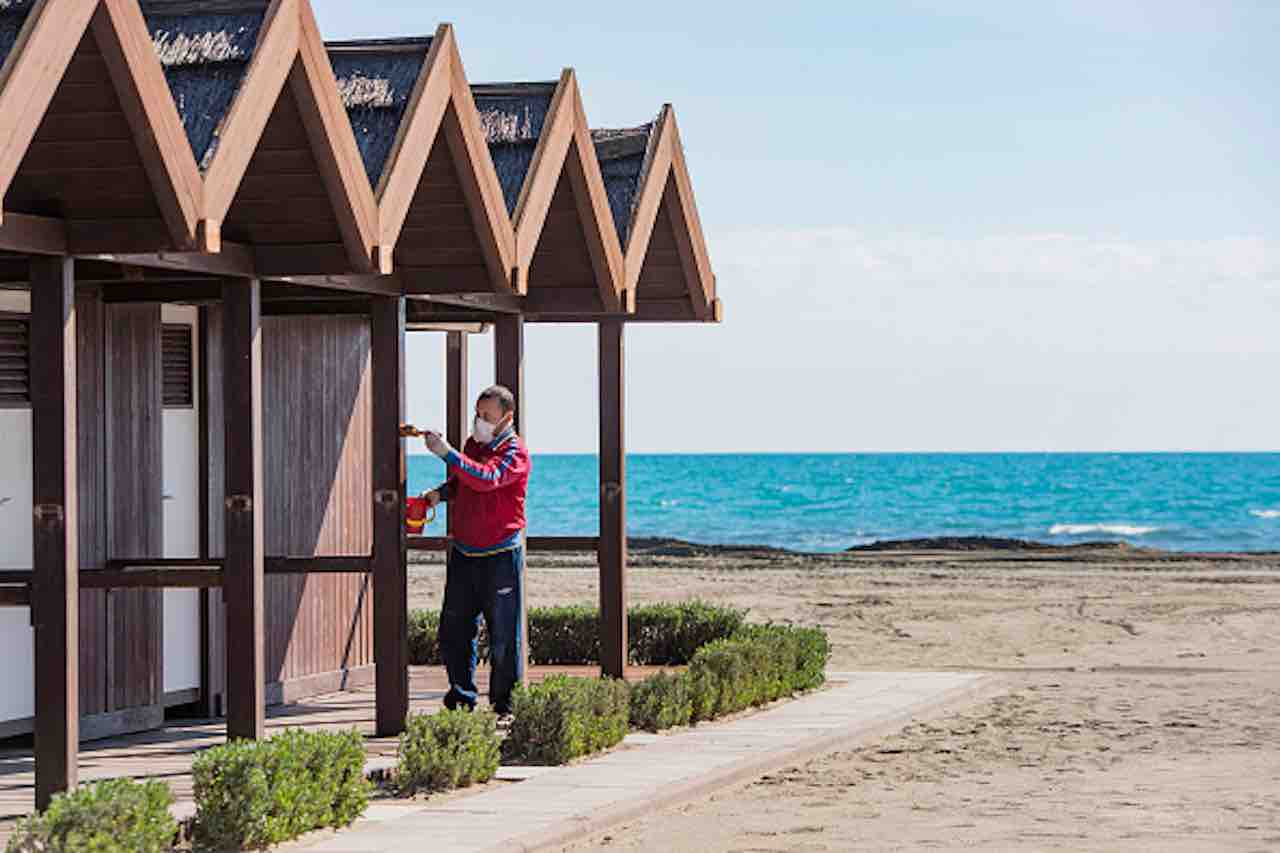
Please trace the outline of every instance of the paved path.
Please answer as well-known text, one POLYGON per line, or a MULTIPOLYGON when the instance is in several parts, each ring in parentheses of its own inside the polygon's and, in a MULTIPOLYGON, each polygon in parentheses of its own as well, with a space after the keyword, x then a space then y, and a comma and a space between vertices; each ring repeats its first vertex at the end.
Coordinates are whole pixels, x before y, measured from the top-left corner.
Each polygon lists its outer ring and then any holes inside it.
POLYGON ((707 725, 669 735, 632 734, 621 748, 599 758, 565 768, 504 768, 499 778, 512 783, 432 804, 430 800, 375 803, 363 820, 348 830, 291 845, 285 849, 345 853, 418 850, 447 851, 532 850, 568 842, 627 820, 763 774, 777 768, 901 726, 912 717, 971 697, 994 683, 993 677, 963 673, 913 673, 834 673, 831 689, 730 722, 707 725))

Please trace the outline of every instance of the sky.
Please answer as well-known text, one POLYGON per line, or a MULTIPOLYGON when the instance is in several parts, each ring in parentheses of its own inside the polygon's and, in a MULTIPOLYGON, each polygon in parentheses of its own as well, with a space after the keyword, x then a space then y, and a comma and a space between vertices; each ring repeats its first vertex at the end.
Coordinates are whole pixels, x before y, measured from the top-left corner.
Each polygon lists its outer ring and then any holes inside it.
MULTIPOLYGON (((440 21, 452 22, 471 81, 554 80, 564 65, 576 68, 592 126, 630 126, 651 119, 665 101, 675 106, 726 317, 721 326, 631 327, 628 332, 627 438, 633 452, 720 452, 1280 450, 1280 97, 1280 3, 1165 0, 793 2, 768 15, 740 3, 651 1, 643 4, 520 3, 312 0, 327 39, 431 33, 440 21)), ((527 437, 535 452, 595 452, 597 434, 594 328, 529 326, 526 349, 527 437)), ((422 426, 443 423, 443 340, 425 334, 410 336, 410 417, 422 426)), ((471 341, 473 392, 493 379, 491 339, 471 341)))

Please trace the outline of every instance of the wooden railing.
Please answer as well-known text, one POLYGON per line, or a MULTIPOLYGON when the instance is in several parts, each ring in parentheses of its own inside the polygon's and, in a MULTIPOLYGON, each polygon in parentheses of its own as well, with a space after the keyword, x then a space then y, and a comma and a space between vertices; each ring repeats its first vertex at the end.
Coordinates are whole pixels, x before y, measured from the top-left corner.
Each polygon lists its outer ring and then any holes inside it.
MULTIPOLYGON (((223 560, 215 558, 167 558, 163 559, 113 559, 100 569, 82 569, 78 575, 81 589, 206 589, 223 587, 223 560)), ((318 556, 314 557, 269 557, 264 560, 264 573, 270 575, 369 573, 372 566, 372 556, 318 556)), ((0 607, 22 607, 30 605, 33 574, 30 570, 0 570, 0 607)), ((525 545, 530 552, 597 553, 599 537, 528 537, 525 545)), ((444 537, 407 537, 407 551, 442 552, 448 549, 449 540, 444 537)))

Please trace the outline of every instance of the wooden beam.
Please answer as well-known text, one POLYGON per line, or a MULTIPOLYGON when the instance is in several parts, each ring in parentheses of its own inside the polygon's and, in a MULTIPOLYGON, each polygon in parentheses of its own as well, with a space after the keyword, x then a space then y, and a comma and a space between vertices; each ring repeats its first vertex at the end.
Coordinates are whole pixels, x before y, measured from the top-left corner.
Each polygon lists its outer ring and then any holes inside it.
POLYGON ((404 442, 398 432, 404 420, 404 366, 405 316, 403 299, 377 298, 372 304, 372 494, 374 527, 372 564, 374 595, 374 655, 376 666, 376 735, 393 736, 403 732, 409 708, 408 653, 408 598, 404 524, 405 490, 404 442))
POLYGON ((600 525, 599 554, 600 624, 600 640, 602 671, 607 676, 624 679, 628 648, 626 564, 627 560, 626 516, 625 403, 625 326, 620 320, 607 320, 599 325, 600 525))
POLYGON ((495 292, 524 294, 524 280, 519 274, 515 254, 515 236, 502 191, 461 59, 455 43, 452 47, 453 83, 452 101, 442 122, 442 129, 454 163, 459 167, 458 175, 472 221, 480 224, 477 233, 495 292))
POLYGON ((30 607, 32 602, 31 586, 27 584, 14 586, 0 586, 0 608, 15 607, 30 607))
POLYGON ((224 572, 219 568, 192 568, 152 569, 140 568, 121 570, 87 570, 80 573, 80 588, 85 589, 144 589, 148 590, 179 589, 205 589, 222 587, 224 583, 224 572))
MULTIPOLYGON (((210 370, 211 344, 211 307, 203 306, 198 309, 197 331, 197 350, 195 367, 198 444, 197 456, 198 520, 198 551, 201 558, 209 559, 213 554, 212 527, 213 521, 210 492, 213 479, 213 461, 211 457, 211 391, 209 379, 215 372, 210 370)), ((217 716, 214 651, 215 645, 214 598, 209 589, 201 588, 199 594, 199 713, 208 718, 217 716)))
MULTIPOLYGON (((497 383, 508 388, 515 397, 514 426, 522 438, 527 424, 525 416, 524 369, 524 321, 520 315, 501 315, 495 323, 495 369, 497 383)), ((519 645, 520 660, 517 667, 523 681, 527 683, 529 670, 528 663, 528 645, 527 582, 521 582, 520 637, 524 640, 519 645)))
POLYGON ((152 281, 133 283, 106 284, 102 286, 103 303, 159 302, 164 303, 211 303, 220 301, 222 296, 222 283, 212 279, 190 279, 171 282, 162 282, 152 281))
POLYGON ((429 301, 442 305, 489 312, 516 315, 522 314, 525 310, 524 298, 507 294, 471 293, 441 294, 430 296, 429 301))
POLYGON ((524 412, 524 321, 520 315, 502 315, 496 319, 494 329, 495 363, 496 383, 508 388, 515 397, 515 428, 520 435, 524 436, 525 423, 524 412))
POLYGON ((25 254, 62 256, 68 254, 68 232, 66 223, 59 219, 6 212, 0 225, 0 251, 18 252, 25 254))
POLYGON ((522 275, 526 276, 533 259, 574 135, 576 115, 573 102, 577 92, 575 76, 572 69, 564 69, 556 88, 526 177, 513 216, 516 239, 516 260, 522 275))
POLYGON ((370 308, 369 300, 281 300, 264 302, 262 308, 263 316, 334 316, 343 315, 368 316, 370 308))
POLYGON ((33 440, 33 619, 35 631, 35 745, 36 807, 45 810, 55 794, 75 788, 78 779, 79 663, 78 601, 79 595, 77 461, 77 350, 74 261, 65 257, 31 261, 31 397, 33 440))
POLYGON ((272 0, 265 15, 257 46, 222 126, 218 143, 209 162, 199 164, 204 170, 204 216, 214 221, 224 221, 297 56, 300 27, 298 0, 272 0))
POLYGON ((625 252, 625 291, 636 292, 637 287, 657 219, 671 167, 675 142, 672 130, 673 114, 669 105, 663 108, 652 131, 655 136, 652 155, 648 160, 641 175, 625 252))
POLYGON ((224 285, 223 314, 225 453, 225 549, 224 590, 226 618, 226 702, 228 737, 260 740, 265 730, 264 597, 262 423, 262 357, 260 327, 260 282, 253 280, 228 280, 224 285))
POLYGON ((600 300, 606 311, 627 311, 628 307, 624 294, 625 282, 625 264, 606 189, 580 95, 575 84, 573 103, 575 115, 574 141, 566 165, 598 288, 600 300))
POLYGON ((430 332, 459 333, 465 335, 477 335, 486 333, 488 329, 487 324, 480 322, 469 322, 451 323, 447 322, 435 323, 409 322, 406 329, 411 332, 430 332))
POLYGON ((260 250, 259 256, 262 267, 259 271, 265 278, 297 285, 328 290, 383 296, 401 296, 402 287, 398 277, 366 274, 329 274, 307 273, 308 268, 315 270, 323 265, 323 256, 327 256, 335 262, 329 265, 329 269, 337 269, 340 263, 339 250, 327 248, 316 254, 322 257, 306 258, 306 247, 278 247, 271 249, 260 250), (290 269, 294 272, 277 272, 290 269))
POLYGON ((203 185, 192 151, 141 10, 136 0, 102 0, 92 22, 92 27, 156 200, 167 227, 168 240, 155 246, 206 251, 217 250, 218 228, 200 224, 203 213, 203 185))
POLYGON ((379 246, 377 206, 348 115, 339 95, 333 70, 310 4, 302 1, 299 5, 298 61, 290 75, 289 82, 319 170, 326 187, 351 265, 349 271, 388 274, 392 271, 390 248, 379 246))
MULTIPOLYGON (((599 537, 542 537, 532 536, 526 538, 526 549, 531 552, 554 553, 598 553, 599 537)), ((407 550, 423 552, 445 552, 449 546, 449 539, 445 537, 409 537, 407 541, 407 550)))
POLYGON ((376 191, 379 213, 379 245, 393 249, 400 238, 408 212, 421 180, 426 163, 438 134, 446 109, 452 98, 452 69, 454 45, 453 28, 446 23, 437 28, 415 86, 376 191))
MULTIPOLYGON (((469 363, 469 341, 467 335, 457 332, 449 332, 446 337, 446 438, 451 446, 461 449, 465 444, 473 411, 468 391, 469 363)), ((448 516, 448 533, 453 534, 455 517, 451 512, 448 516)))
POLYGON ((121 251, 119 246, 112 247, 106 252, 80 252, 83 259, 165 270, 220 276, 251 278, 257 275, 252 248, 240 244, 223 242, 218 253, 168 252, 150 252, 136 253, 121 251))
POLYGON ((265 561, 265 572, 269 575, 292 575, 366 573, 372 571, 373 562, 370 556, 319 556, 315 557, 268 557, 265 561))

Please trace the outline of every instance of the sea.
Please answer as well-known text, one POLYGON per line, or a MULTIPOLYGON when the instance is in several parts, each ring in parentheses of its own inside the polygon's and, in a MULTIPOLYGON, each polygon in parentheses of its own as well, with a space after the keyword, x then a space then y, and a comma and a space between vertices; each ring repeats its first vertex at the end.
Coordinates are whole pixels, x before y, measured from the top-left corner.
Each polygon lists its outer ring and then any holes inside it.
MULTIPOLYGON (((912 454, 787 455, 630 455, 627 460, 628 530, 632 537, 661 537, 714 545, 763 545, 803 552, 835 552, 873 542, 948 536, 1002 537, 1061 544, 1108 540, 1173 551, 1222 552, 1280 551, 1280 453, 1202 454, 1198 453, 912 454)), ((534 458, 528 503, 530 535, 595 535, 598 531, 598 463, 595 455, 539 455, 534 458)), ((443 464, 433 456, 410 456, 408 469, 411 494, 435 487, 444 476, 443 464)), ((426 534, 442 535, 444 512, 426 534)))

